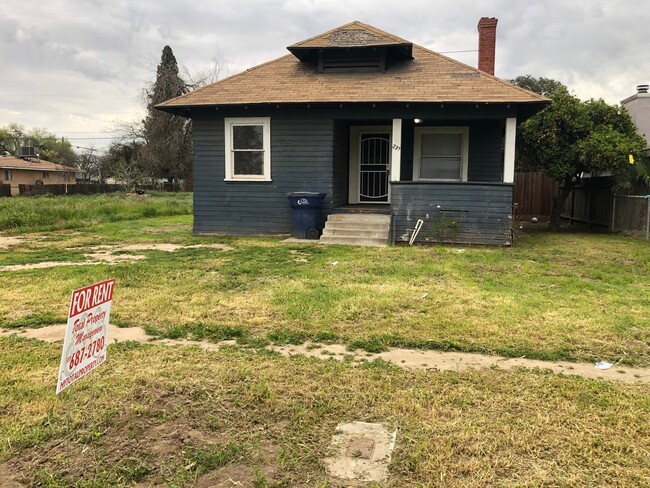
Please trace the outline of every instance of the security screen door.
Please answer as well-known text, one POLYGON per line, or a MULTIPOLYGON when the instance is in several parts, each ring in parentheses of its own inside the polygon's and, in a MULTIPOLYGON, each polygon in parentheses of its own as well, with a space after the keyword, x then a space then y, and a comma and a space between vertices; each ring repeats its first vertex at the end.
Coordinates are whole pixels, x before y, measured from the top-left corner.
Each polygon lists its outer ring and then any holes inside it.
POLYGON ((359 202, 363 202, 388 203, 388 191, 390 147, 390 133, 383 133, 365 133, 360 135, 360 152, 359 169, 360 173, 359 182, 359 202))

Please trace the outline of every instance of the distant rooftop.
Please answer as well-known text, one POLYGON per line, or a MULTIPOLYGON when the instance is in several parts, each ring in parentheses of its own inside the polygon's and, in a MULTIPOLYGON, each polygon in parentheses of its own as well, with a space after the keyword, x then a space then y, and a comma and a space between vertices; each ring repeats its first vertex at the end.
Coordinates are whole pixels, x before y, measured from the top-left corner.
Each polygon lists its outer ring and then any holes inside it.
POLYGON ((0 169, 30 170, 41 171, 64 172, 75 172, 75 168, 70 167, 36 158, 20 158, 13 156, 0 156, 0 169))

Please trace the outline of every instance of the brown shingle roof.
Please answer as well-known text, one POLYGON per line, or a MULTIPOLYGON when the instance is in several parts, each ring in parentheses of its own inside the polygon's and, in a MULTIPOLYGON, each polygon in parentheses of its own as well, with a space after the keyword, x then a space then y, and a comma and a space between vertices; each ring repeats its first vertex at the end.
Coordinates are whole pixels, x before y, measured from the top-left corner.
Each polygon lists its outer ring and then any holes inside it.
MULTIPOLYGON (((413 58, 390 67, 384 72, 355 72, 319 73, 313 64, 302 62, 290 54, 257 66, 243 72, 163 103, 156 106, 165 109, 198 106, 278 103, 367 102, 479 102, 506 103, 547 102, 547 98, 516 86, 479 70, 414 44, 413 58)), ((294 45, 325 42, 334 32, 362 26, 372 35, 383 36, 382 43, 388 38, 397 43, 408 42, 372 27, 359 23, 352 23, 294 45)))
POLYGON ((32 170, 39 171, 66 172, 74 173, 76 169, 40 159, 30 158, 32 159, 24 159, 11 156, 0 156, 0 169, 32 170))

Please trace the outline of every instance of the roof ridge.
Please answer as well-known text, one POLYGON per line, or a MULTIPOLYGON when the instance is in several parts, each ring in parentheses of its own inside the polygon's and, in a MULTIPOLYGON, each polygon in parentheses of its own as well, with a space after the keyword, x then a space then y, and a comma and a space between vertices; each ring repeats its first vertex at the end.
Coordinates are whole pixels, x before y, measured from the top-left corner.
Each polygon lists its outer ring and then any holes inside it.
POLYGON ((358 21, 353 21, 360 25, 369 30, 387 37, 395 41, 400 42, 412 43, 412 42, 400 37, 386 31, 384 31, 374 26, 358 21))
POLYGON ((258 65, 252 67, 245 70, 209 84, 187 93, 170 99, 156 105, 153 107, 162 107, 174 101, 176 101, 197 93, 228 80, 239 77, 263 67, 270 64, 281 60, 288 57, 293 57, 293 54, 287 54, 271 60, 270 60, 258 65))
POLYGON ((301 47, 299 46, 308 42, 319 38, 352 25, 360 22, 356 21, 352 21, 348 23, 338 27, 333 28, 329 30, 306 39, 302 40, 290 45, 289 47, 301 47))
POLYGON ((414 48, 419 48, 431 54, 435 55, 453 63, 481 74, 511 88, 514 88, 529 95, 533 95, 540 101, 549 101, 550 99, 533 91, 527 90, 511 83, 487 72, 461 62, 420 45, 414 44, 414 48))

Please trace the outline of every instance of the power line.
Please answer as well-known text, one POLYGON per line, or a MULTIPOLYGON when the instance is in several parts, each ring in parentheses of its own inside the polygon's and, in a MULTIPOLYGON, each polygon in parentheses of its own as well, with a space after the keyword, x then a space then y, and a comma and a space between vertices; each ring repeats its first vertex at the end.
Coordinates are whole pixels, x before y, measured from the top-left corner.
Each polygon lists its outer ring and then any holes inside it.
POLYGON ((57 135, 58 134, 113 134, 120 133, 120 131, 55 131, 57 135))
POLYGON ((466 50, 448 51, 438 51, 439 54, 456 53, 474 52, 478 52, 477 48, 473 50, 466 50))
POLYGON ((114 137, 65 137, 65 139, 72 140, 112 140, 116 138, 114 137))

